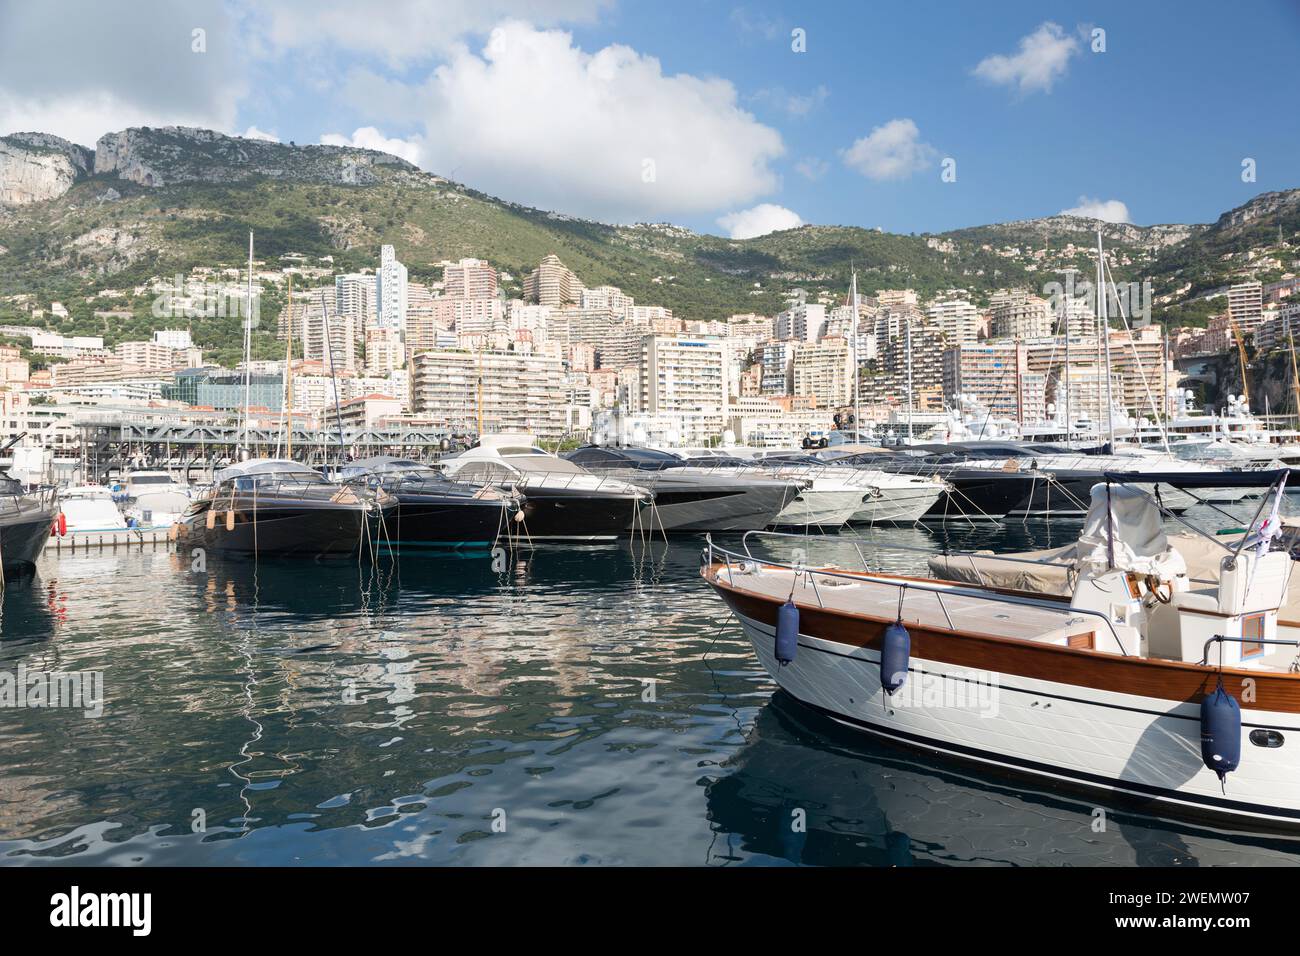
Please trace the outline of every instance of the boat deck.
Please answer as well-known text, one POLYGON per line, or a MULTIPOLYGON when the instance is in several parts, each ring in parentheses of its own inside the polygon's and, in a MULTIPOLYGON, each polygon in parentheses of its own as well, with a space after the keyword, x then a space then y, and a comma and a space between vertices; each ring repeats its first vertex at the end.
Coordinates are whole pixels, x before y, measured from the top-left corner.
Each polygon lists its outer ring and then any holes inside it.
POLYGON ((761 574, 743 570, 733 562, 729 573, 726 564, 716 566, 712 573, 720 584, 745 593, 783 603, 793 593, 796 604, 879 620, 894 621, 901 614, 904 623, 941 631, 946 630, 1032 641, 1067 643, 1070 636, 1082 637, 1106 629, 1102 619, 1067 608, 1042 607, 985 596, 948 582, 866 574, 834 568, 799 572, 763 564, 761 574), (821 571, 835 571, 833 577, 821 571))

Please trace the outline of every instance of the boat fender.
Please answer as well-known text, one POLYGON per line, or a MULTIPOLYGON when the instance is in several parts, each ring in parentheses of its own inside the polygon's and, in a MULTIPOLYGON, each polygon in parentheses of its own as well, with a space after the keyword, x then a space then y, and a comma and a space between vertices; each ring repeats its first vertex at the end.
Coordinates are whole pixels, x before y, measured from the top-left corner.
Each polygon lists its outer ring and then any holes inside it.
POLYGON ((880 665, 882 686, 890 696, 904 685, 908 675, 910 652, 910 635, 900 619, 886 627, 883 635, 880 665))
POLYGON ((67 535, 67 521, 66 514, 60 511, 57 521, 58 536, 62 537, 67 535))
POLYGON ((1214 692, 1203 699, 1201 706, 1201 744, 1202 758, 1206 767, 1217 774, 1222 786, 1228 773, 1236 769, 1240 760, 1241 736, 1241 711, 1237 700, 1225 691, 1220 678, 1214 692))
POLYGON ((799 625, 799 610, 791 597, 779 608, 775 644, 775 655, 778 662, 783 666, 792 662, 795 658, 798 641, 799 625))
POLYGON ((233 509, 231 509, 226 512, 226 520, 225 527, 228 532, 233 531, 235 526, 235 513, 233 509))

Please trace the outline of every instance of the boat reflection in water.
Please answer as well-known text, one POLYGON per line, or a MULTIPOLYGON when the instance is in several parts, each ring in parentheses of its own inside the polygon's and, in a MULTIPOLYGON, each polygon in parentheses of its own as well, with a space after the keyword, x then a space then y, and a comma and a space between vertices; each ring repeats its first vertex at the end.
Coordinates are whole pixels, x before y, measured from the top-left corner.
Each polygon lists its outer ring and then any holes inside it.
POLYGON ((810 865, 946 866, 965 865, 1294 865, 1300 842, 1256 834, 1224 834, 1192 824, 1160 820, 1106 805, 1103 829, 1099 829, 1098 805, 1073 795, 929 755, 920 756, 847 729, 809 709, 785 693, 778 693, 761 709, 740 750, 720 768, 724 773, 706 785, 708 815, 716 835, 707 861, 714 866, 757 856, 810 865), (798 813, 806 823, 802 833, 792 825, 798 813))
POLYGON ((214 484, 188 507, 173 533, 187 546, 239 554, 319 556, 354 554, 376 539, 381 518, 396 505, 396 499, 382 490, 332 484, 312 469, 292 461, 273 459, 253 459, 218 471, 214 484))

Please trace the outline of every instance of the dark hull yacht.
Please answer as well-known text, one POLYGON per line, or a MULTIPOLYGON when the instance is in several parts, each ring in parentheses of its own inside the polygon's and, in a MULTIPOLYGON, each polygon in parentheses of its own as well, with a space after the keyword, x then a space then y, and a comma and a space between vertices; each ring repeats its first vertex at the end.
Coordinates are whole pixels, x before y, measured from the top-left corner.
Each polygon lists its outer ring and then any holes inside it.
POLYGON ((396 500, 395 508, 385 515, 380 533, 381 543, 406 549, 425 547, 469 548, 491 546, 500 538, 517 533, 521 496, 506 494, 492 487, 471 485, 451 480, 427 465, 412 460, 382 456, 350 463, 343 471, 343 482, 369 489, 381 489, 396 500))
POLYGON ((443 472, 458 481, 524 495, 524 501, 516 533, 525 540, 609 541, 629 533, 629 529, 652 529, 652 514, 647 512, 654 495, 641 486, 591 473, 578 464, 550 454, 535 445, 532 436, 515 434, 484 435, 477 446, 439 462, 443 472))
POLYGON ((740 532, 763 529, 774 523, 782 510, 800 495, 800 484, 783 479, 692 467, 676 456, 656 449, 588 446, 569 453, 566 458, 596 473, 645 487, 654 493, 653 511, 645 521, 654 531, 681 532, 740 532))
POLYGON ((381 523, 397 502, 385 493, 332 484, 312 470, 292 461, 258 459, 231 466, 218 473, 213 487, 189 506, 176 528, 176 536, 187 545, 224 553, 304 556, 347 555, 357 552, 382 529, 381 523))

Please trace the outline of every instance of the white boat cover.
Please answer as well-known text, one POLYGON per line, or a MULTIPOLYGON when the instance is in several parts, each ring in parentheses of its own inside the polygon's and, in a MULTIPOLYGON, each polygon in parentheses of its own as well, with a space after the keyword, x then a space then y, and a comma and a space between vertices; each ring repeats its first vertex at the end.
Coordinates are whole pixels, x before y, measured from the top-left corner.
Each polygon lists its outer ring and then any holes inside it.
POLYGON ((246 461, 230 465, 216 473, 215 480, 219 482, 238 477, 259 474, 290 474, 320 477, 319 473, 301 463, 290 460, 274 459, 251 459, 246 461))
POLYGON ((1113 568, 1145 575, 1156 575, 1162 580, 1171 580, 1178 574, 1187 572, 1182 556, 1170 548, 1159 510, 1146 492, 1131 486, 1099 483, 1092 486, 1090 506, 1077 546, 1076 569, 1080 574, 1099 575, 1113 568))

